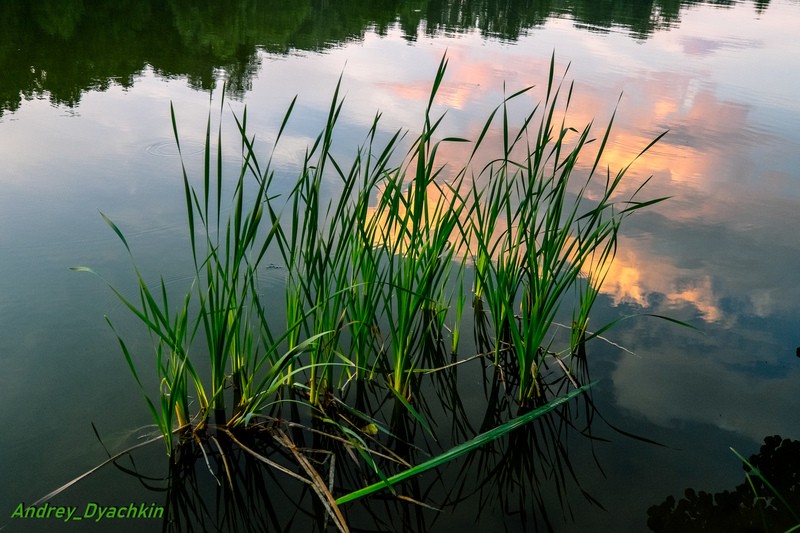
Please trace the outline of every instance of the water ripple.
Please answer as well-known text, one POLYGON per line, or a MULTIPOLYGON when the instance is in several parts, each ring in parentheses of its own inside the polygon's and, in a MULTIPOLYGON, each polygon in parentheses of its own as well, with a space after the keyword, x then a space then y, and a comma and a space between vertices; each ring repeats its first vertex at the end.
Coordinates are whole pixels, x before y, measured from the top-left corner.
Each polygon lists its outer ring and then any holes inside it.
MULTIPOLYGON (((159 141, 149 145, 145 148, 145 152, 151 155, 162 157, 174 157, 178 156, 178 148, 174 140, 175 139, 159 141)), ((192 155, 204 152, 204 147, 203 143, 187 140, 181 140, 181 150, 184 155, 192 155)))

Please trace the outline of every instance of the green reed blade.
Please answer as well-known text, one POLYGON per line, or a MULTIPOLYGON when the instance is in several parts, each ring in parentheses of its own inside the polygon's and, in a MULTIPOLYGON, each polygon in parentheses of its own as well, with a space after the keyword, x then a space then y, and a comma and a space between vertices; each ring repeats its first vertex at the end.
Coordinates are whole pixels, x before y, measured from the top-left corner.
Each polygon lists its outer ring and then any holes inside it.
POLYGON ((363 497, 439 466, 500 438, 528 423, 555 409, 590 388, 594 383, 583 386, 551 401, 546 404, 479 435, 468 441, 456 446, 441 454, 416 466, 389 477, 385 480, 368 486, 340 497, 336 499, 337 506, 363 497))

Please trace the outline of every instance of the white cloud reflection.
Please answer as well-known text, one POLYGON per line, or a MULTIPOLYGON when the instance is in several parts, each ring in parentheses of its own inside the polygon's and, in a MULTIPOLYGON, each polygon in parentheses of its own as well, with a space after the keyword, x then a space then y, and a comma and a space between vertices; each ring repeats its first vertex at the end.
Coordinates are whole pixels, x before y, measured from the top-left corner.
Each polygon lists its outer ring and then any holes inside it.
MULTIPOLYGON (((796 97, 800 67, 791 18, 780 13, 798 6, 775 5, 755 21, 752 9, 696 9, 683 12, 680 32, 661 31, 642 43, 620 34, 603 35, 570 31, 571 21, 555 18, 513 44, 484 40, 475 33, 433 40, 421 34, 413 47, 395 30, 319 54, 307 54, 286 60, 264 54, 262 67, 247 96, 249 122, 262 147, 271 143, 292 96, 298 95, 298 112, 283 138, 275 161, 287 169, 302 163, 303 152, 324 122, 337 79, 343 72, 342 93, 346 98, 337 142, 355 150, 379 110, 385 130, 410 129, 412 138, 420 126, 437 65, 446 50, 451 63, 437 101, 437 109, 449 109, 440 134, 476 138, 489 112, 502 101, 504 81, 508 92, 536 84, 524 103, 532 105, 542 97, 551 52, 556 54, 558 76, 570 62, 569 80, 576 80, 569 123, 579 128, 595 118, 600 129, 609 119, 619 95, 623 95, 604 162, 613 172, 625 165, 662 130, 671 130, 666 138, 638 161, 622 193, 630 194, 651 173, 654 177, 643 196, 673 196, 670 200, 626 221, 616 262, 607 278, 606 295, 617 305, 633 305, 653 311, 694 313, 721 335, 750 326, 748 320, 798 314, 800 245, 796 234, 800 193, 800 101, 796 97)), ((52 122, 52 111, 45 102, 27 102, 16 114, 22 120, 3 122, 0 131, 0 159, 13 162, 0 171, 0 205, 20 204, 18 195, 42 192, 62 200, 82 194, 75 184, 102 190, 110 182, 102 172, 57 172, 84 157, 101 157, 100 166, 127 165, 122 154, 171 136, 167 102, 173 99, 186 140, 202 141, 209 106, 207 96, 147 73, 130 89, 85 96, 80 108, 85 137, 75 137, 65 120, 52 122), (43 142, 56 148, 49 155, 41 152, 43 142)), ((734 344, 721 349, 682 343, 680 350, 641 346, 648 336, 636 328, 624 335, 644 358, 622 358, 613 376, 619 404, 664 425, 688 419, 738 431, 758 439, 793 417, 791 400, 796 396, 797 369, 784 369, 779 377, 756 379, 728 363, 755 357, 734 344)), ((442 160, 464 161, 466 145, 445 145, 441 151, 442 160)), ((134 187, 137 170, 127 169, 121 190, 134 187)), ((6 215, 0 240, 9 239, 10 215, 6 215)), ((49 207, 33 203, 32 220, 49 207)), ((518 124, 523 111, 515 106, 511 118, 518 124)), ((237 145, 226 156, 238 156, 237 145)), ((500 143, 496 132, 487 138, 500 143)))

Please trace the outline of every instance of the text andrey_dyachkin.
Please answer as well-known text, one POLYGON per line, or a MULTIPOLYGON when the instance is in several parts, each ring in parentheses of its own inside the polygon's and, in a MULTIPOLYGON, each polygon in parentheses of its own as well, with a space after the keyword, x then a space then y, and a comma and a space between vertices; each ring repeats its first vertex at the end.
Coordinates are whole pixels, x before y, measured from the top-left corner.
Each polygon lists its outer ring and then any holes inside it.
POLYGON ((65 521, 92 520, 97 522, 108 519, 158 519, 164 517, 164 506, 158 506, 153 503, 147 505, 143 503, 138 505, 133 503, 126 506, 103 506, 93 502, 88 502, 80 514, 77 506, 53 506, 48 503, 38 506, 31 505, 26 507, 23 503, 19 504, 11 515, 11 519, 56 519, 65 521))

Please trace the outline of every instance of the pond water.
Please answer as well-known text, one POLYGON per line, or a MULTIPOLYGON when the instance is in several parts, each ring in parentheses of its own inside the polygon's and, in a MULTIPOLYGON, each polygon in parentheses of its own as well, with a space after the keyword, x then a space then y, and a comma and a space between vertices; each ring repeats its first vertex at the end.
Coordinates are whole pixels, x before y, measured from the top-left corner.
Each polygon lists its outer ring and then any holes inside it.
MULTIPOLYGON (((112 453, 137 442, 137 430, 151 421, 104 314, 133 336, 138 327, 101 279, 68 269, 86 264, 123 291, 135 289, 129 256, 97 212, 101 211, 123 228, 144 276, 178 286, 191 277, 180 163, 173 139, 169 103, 174 106, 187 168, 194 175, 202 169, 202 148, 209 111, 216 128, 223 81, 228 85, 222 117, 226 164, 235 165, 241 155, 230 110, 240 114, 247 105, 248 127, 261 147, 273 142, 291 98, 298 95, 294 116, 274 157, 279 178, 294 175, 324 121, 339 76, 345 101, 337 131, 337 154, 351 153, 363 140, 378 110, 384 136, 402 127, 417 135, 438 63, 446 52, 450 63, 436 102, 438 111, 448 110, 440 134, 475 138, 502 96, 535 84, 523 104, 531 107, 541 98, 553 54, 556 74, 574 82, 570 119, 578 128, 593 120, 604 126, 618 105, 605 163, 617 171, 665 129, 670 132, 631 169, 634 177, 652 176, 645 196, 671 198, 625 220, 616 257, 591 322, 598 325, 628 314, 658 314, 691 323, 697 331, 651 317, 628 319, 589 344, 588 373, 598 381, 591 394, 598 415, 591 426, 592 439, 578 433, 560 437, 571 473, 561 459, 536 466, 538 445, 530 445, 529 470, 465 484, 464 494, 447 491, 471 462, 455 462, 420 482, 440 512, 412 506, 414 518, 379 499, 369 505, 380 518, 356 527, 447 530, 469 527, 480 530, 641 531, 648 529, 648 509, 692 489, 716 494, 745 483, 741 464, 730 448, 749 458, 771 435, 800 440, 797 388, 800 377, 800 284, 800 99, 799 1, 742 1, 494 2, 295 2, 290 9, 275 2, 237 1, 223 8, 212 2, 5 1, 0 8, 0 265, 0 478, 0 525, 11 531, 40 529, 41 523, 13 519, 11 514, 107 458, 91 423, 112 453)), ((164 503, 164 495, 120 471, 107 468, 55 498, 55 505, 164 503)), ((167 470, 163 447, 136 458, 167 470)), ((440 160, 464 160, 463 148, 447 144, 440 160)), ((445 408, 431 409, 445 429, 452 414, 445 408)), ((150 529, 146 521, 126 521, 124 527, 150 529)), ((531 430, 526 437, 540 443, 547 440, 531 430)))

